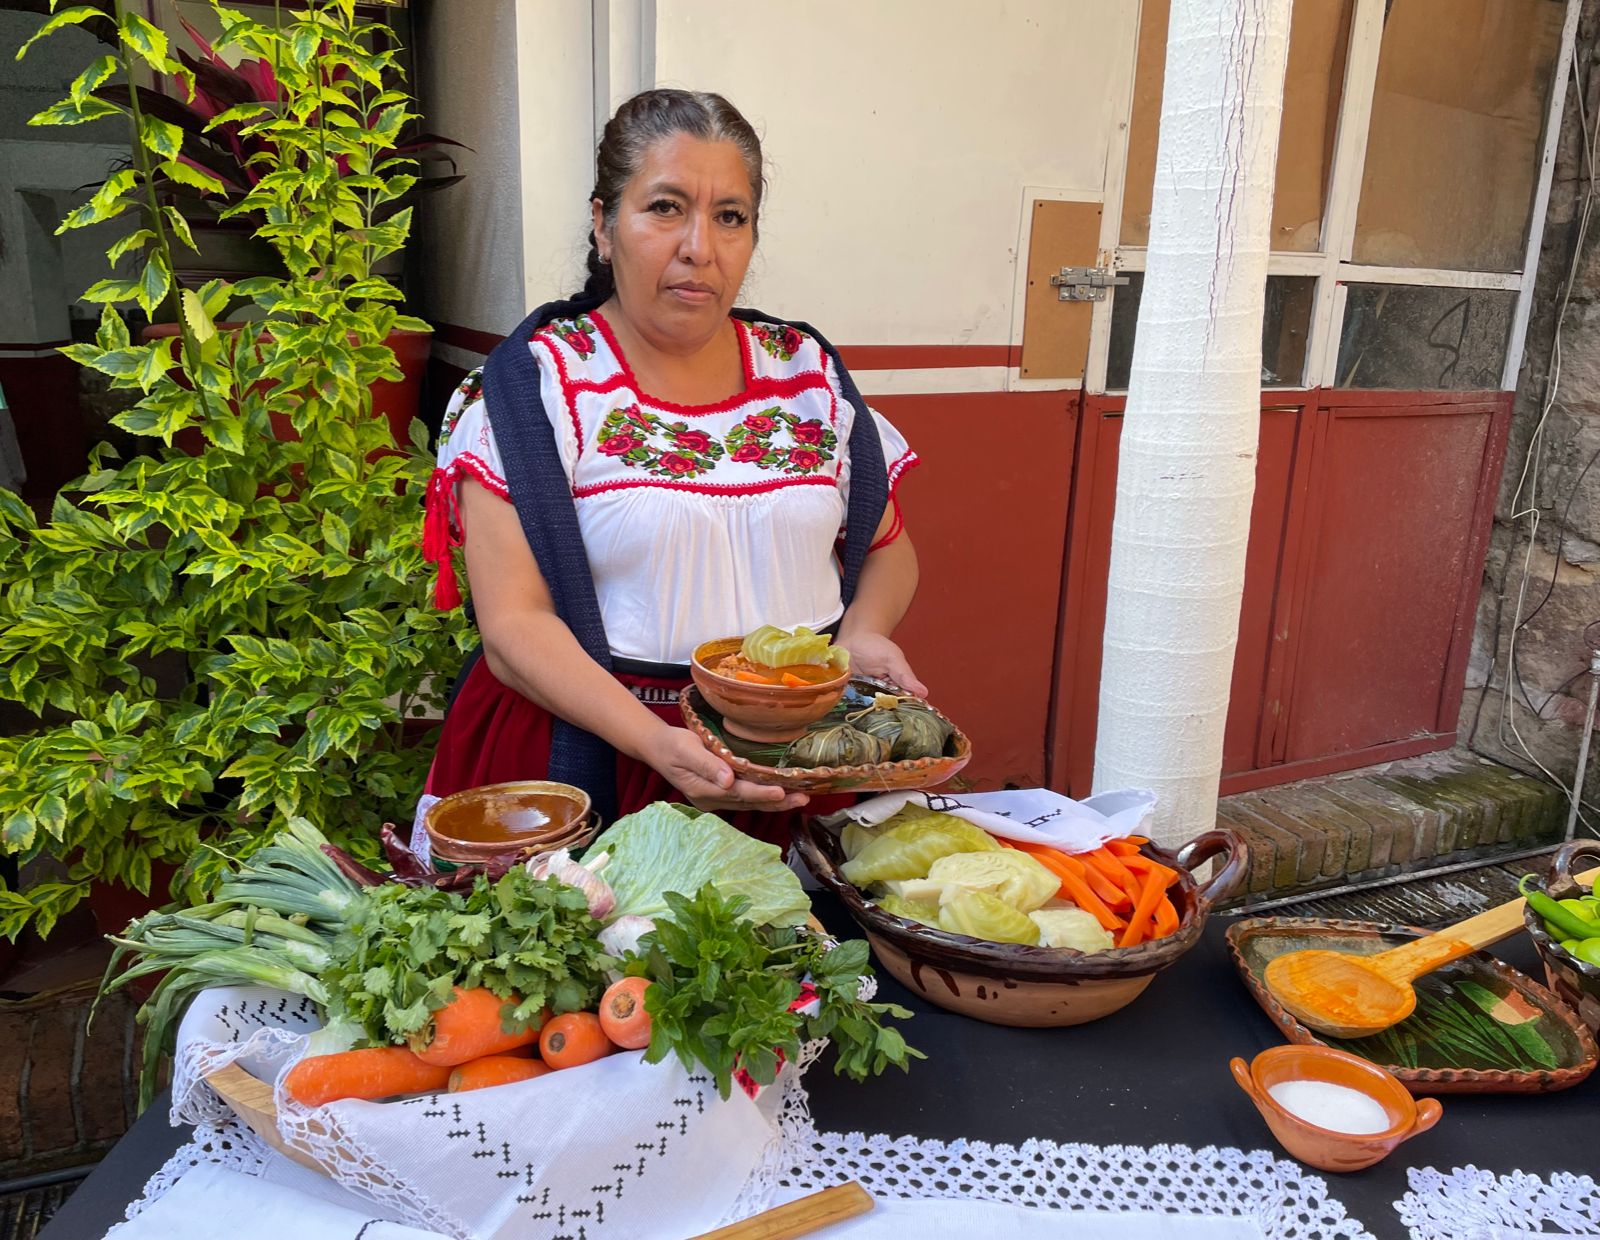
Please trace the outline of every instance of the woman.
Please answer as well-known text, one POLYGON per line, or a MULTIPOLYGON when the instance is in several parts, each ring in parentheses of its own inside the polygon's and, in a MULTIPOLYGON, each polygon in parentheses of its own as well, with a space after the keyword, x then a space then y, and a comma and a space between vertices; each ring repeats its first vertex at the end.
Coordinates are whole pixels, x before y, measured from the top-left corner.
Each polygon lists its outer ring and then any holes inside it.
MULTIPOLYGON (((487 783, 547 776, 584 786, 602 809, 626 814, 656 799, 686 799, 708 811, 782 813, 804 806, 805 795, 744 781, 681 726, 675 701, 696 644, 768 624, 836 629, 855 670, 926 692, 890 635, 913 599, 918 563, 894 499, 894 485, 916 459, 893 427, 867 410, 829 345, 808 327, 733 308, 756 243, 763 182, 760 142, 741 114, 718 95, 654 89, 625 102, 608 124, 597 153, 588 282, 579 297, 537 310, 454 395, 442 431, 424 544, 440 567, 440 601, 455 601, 449 547, 461 544, 483 647, 448 711, 429 788, 436 796, 487 783)), ((783 823, 737 816, 746 831, 779 838, 783 823)))

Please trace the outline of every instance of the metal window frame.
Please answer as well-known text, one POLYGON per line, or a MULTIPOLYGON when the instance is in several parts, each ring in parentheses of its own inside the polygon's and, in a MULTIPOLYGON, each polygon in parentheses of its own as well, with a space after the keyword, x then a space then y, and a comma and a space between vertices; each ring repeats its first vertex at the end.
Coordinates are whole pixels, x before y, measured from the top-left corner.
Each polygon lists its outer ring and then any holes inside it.
MULTIPOLYGON (((1355 0, 1319 249, 1312 252, 1274 252, 1269 256, 1268 275, 1317 276, 1303 382, 1288 389, 1333 387, 1349 282, 1515 291, 1518 295, 1502 376, 1502 390, 1514 390, 1524 352, 1582 0, 1567 0, 1562 35, 1548 102, 1535 192, 1520 272, 1462 271, 1420 267, 1395 267, 1356 263, 1352 258, 1361 187, 1379 65, 1386 0, 1355 0)), ((1147 248, 1119 245, 1134 78, 1138 52, 1136 24, 1120 114, 1108 160, 1102 244, 1118 270, 1144 271, 1147 263, 1147 248)), ((1096 305, 1085 382, 1090 393, 1104 393, 1111 318, 1116 292, 1105 302, 1096 305)))

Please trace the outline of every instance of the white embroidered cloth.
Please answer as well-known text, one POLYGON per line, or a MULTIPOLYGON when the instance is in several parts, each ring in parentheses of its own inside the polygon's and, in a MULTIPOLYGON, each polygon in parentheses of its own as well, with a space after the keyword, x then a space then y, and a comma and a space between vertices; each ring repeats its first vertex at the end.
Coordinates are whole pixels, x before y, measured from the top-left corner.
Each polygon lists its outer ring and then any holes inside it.
MULTIPOLYGON (((372 1215, 457 1236, 533 1240, 628 1238, 677 1240, 756 1213, 780 1201, 855 1179, 884 1204, 877 1221, 907 1218, 895 1237, 940 1235, 941 1220, 981 1216, 1025 1238, 1024 1225, 1059 1230, 1065 1217, 1100 1228, 1099 1214, 1117 1215, 1119 1221, 1088 1233, 1116 1240, 1164 1240, 1186 1218, 1207 1220, 1180 1235, 1205 1240, 1373 1240, 1315 1176, 1264 1151, 1176 1146, 1106 1146, 1030 1141, 1019 1146, 817 1131, 799 1075, 821 1048, 815 1044, 752 1103, 738 1092, 725 1104, 701 1082, 665 1064, 652 1070, 623 1055, 518 1086, 395 1104, 340 1104, 291 1118, 287 1130, 345 1161, 337 1185, 271 1152, 233 1118, 202 1081, 209 1065, 235 1059, 253 1069, 291 1061, 305 1036, 270 1024, 307 1015, 299 1000, 254 988, 223 988, 202 995, 184 1025, 184 1037, 204 1031, 220 1039, 205 1049, 181 1044, 173 1091, 174 1120, 201 1119, 194 1136, 149 1182, 130 1219, 157 1202, 194 1167, 214 1163, 372 1215), (465 1218, 440 1208, 483 1180, 485 1167, 505 1190, 471 1206, 465 1218), (564 1081, 574 1094, 557 1098, 549 1088, 564 1081), (620 1084, 626 1105, 608 1105, 620 1084), (402 1126, 387 1117, 410 1112, 402 1126)), ((855 1238, 874 1233, 839 1229, 833 1234, 855 1238)))
POLYGON ((1044 788, 952 795, 922 791, 886 793, 840 812, 855 821, 870 826, 886 820, 907 804, 917 804, 964 819, 994 835, 1008 839, 1045 845, 1070 853, 1090 851, 1111 840, 1139 833, 1155 809, 1157 795, 1149 790, 1131 789, 1103 793, 1079 802, 1044 788))
MULTIPOLYGON (((657 1226, 685 1236, 712 1229, 728 1214, 759 1167, 777 1155, 776 1098, 762 1105, 737 1089, 726 1101, 717 1096, 708 1075, 687 1073, 676 1061, 647 1066, 640 1052, 624 1052, 535 1081, 455 1095, 427 1095, 390 1103, 347 1101, 309 1109, 287 1097, 280 1075, 307 1050, 316 1018, 298 997, 254 987, 218 987, 199 994, 180 1027, 173 1087, 173 1119, 219 1126, 229 1114, 204 1077, 233 1061, 264 1080, 276 1080, 280 1135, 317 1160, 373 1214, 455 1237, 521 1237, 582 1226, 589 1240, 646 1235, 657 1226)), ((815 1052, 784 1071, 795 1076, 815 1052)))
POLYGON ((1394 1206, 1415 1240, 1518 1240, 1532 1236, 1600 1238, 1600 1186, 1588 1175, 1558 1172, 1545 1179, 1537 1175, 1518 1172, 1502 1176, 1470 1165, 1445 1173, 1433 1168, 1413 1168, 1408 1171, 1409 1190, 1394 1206))

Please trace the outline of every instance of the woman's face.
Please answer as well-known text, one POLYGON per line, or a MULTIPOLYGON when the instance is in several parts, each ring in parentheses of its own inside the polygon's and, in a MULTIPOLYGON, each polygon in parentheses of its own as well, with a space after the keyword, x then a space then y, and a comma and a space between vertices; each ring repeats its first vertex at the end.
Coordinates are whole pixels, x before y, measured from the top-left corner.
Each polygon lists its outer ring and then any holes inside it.
POLYGON ((730 142, 709 142, 681 133, 657 141, 648 149, 639 171, 624 189, 613 226, 607 229, 598 199, 592 203, 594 234, 601 256, 611 261, 623 315, 648 341, 661 347, 696 348, 719 331, 741 287, 754 247, 754 204, 751 184, 738 148, 730 142))

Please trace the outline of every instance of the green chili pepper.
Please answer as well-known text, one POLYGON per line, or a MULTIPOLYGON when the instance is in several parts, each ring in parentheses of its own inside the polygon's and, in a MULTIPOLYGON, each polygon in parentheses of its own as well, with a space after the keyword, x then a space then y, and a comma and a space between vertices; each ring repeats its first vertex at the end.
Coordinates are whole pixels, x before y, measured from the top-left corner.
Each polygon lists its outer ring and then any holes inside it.
POLYGON ((1593 924, 1571 912, 1543 891, 1528 889, 1535 876, 1530 874, 1523 877, 1518 888, 1529 904, 1545 921, 1551 933, 1559 939, 1566 938, 1586 939, 1594 937, 1595 928, 1593 924))

